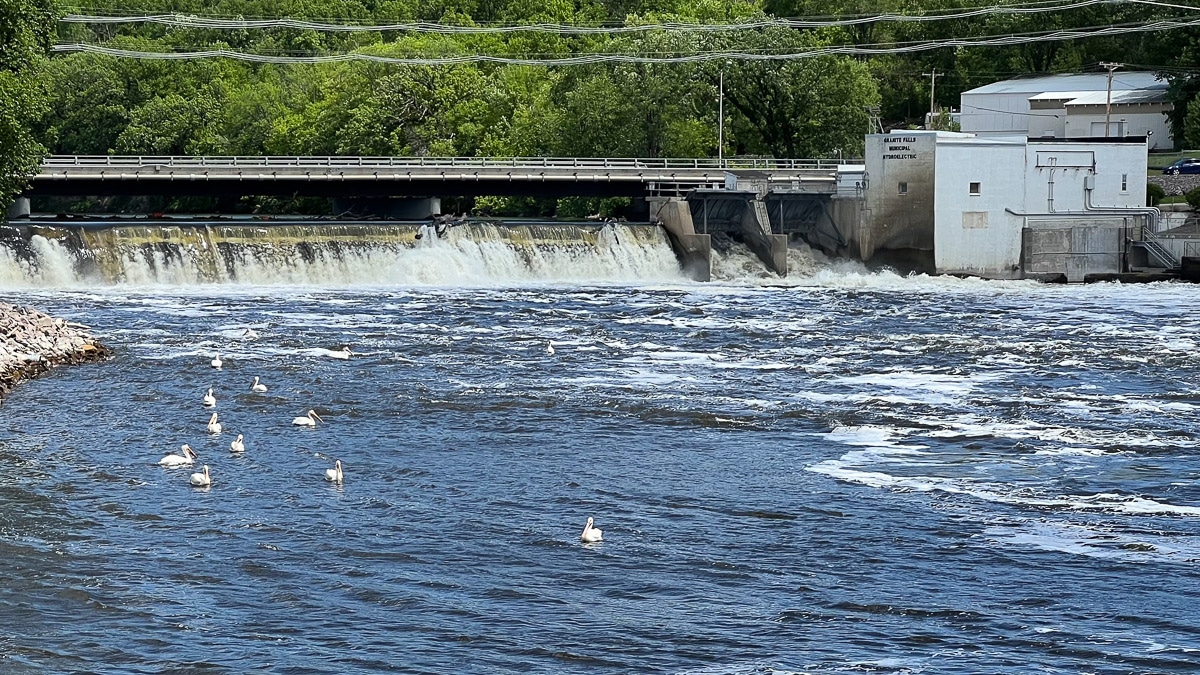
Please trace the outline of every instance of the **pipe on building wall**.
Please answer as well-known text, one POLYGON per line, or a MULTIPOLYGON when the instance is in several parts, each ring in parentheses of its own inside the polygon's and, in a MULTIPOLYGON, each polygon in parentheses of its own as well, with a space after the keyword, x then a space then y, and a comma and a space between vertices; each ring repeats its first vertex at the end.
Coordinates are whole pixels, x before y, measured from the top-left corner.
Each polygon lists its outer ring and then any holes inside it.
POLYGON ((1047 206, 1047 210, 1050 214, 1055 212, 1053 205, 1054 199, 1054 187, 1055 183, 1054 178, 1054 168, 1053 164, 1049 169, 1047 184, 1048 188, 1047 206))
POLYGON ((1151 232, 1157 232, 1162 212, 1156 207, 1097 207, 1092 205, 1091 200, 1092 193, 1094 188, 1087 187, 1085 182, 1084 191, 1084 209, 1086 213, 1107 214, 1117 215, 1126 214, 1130 215, 1134 214, 1150 216, 1151 222, 1151 232))

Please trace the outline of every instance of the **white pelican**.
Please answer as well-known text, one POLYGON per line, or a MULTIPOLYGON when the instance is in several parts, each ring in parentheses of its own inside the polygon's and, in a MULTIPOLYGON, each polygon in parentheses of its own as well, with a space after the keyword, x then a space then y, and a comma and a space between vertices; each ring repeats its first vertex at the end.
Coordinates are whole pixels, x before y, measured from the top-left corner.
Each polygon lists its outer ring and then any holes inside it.
POLYGON ((344 346, 341 350, 335 351, 329 351, 326 355, 332 358, 344 360, 349 359, 352 354, 350 349, 348 346, 344 346))
POLYGON ((235 440, 230 444, 230 448, 231 452, 236 453, 241 453, 245 451, 245 447, 243 441, 243 435, 239 434, 235 440))
POLYGON ((192 473, 190 476, 190 483, 192 486, 203 487, 211 486, 211 479, 208 465, 203 465, 203 473, 192 473))
POLYGON ((313 410, 309 410, 306 416, 298 417, 294 418, 292 424, 296 426, 308 426, 315 427, 317 421, 324 421, 313 410))
POLYGON ((260 383, 260 378, 256 375, 252 384, 249 389, 254 392, 265 392, 269 389, 265 385, 260 383))
POLYGON ((259 338, 259 334, 251 328, 246 328, 242 335, 242 338, 248 340, 253 340, 259 338))
POLYGON ((157 463, 162 466, 172 467, 179 466, 191 465, 198 456, 190 447, 188 444, 182 444, 179 454, 167 454, 157 463))
POLYGON ((585 543, 592 543, 602 541, 602 530, 593 527, 593 518, 589 517, 586 522, 586 524, 580 536, 581 541, 585 543))
POLYGON ((554 355, 555 351, 552 345, 552 344, 553 343, 548 341, 546 347, 546 353, 549 355, 554 355))
POLYGON ((219 354, 214 354, 214 358, 211 362, 212 367, 217 369, 221 369, 223 363, 220 358, 219 354))
POLYGON ((336 459, 334 468, 325 470, 325 475, 326 479, 339 484, 343 482, 343 475, 341 461, 336 459))
POLYGON ((214 412, 211 417, 207 426, 207 431, 211 434, 218 434, 221 432, 222 428, 221 424, 217 421, 218 419, 217 413, 214 412))
POLYGON ((215 406, 217 402, 213 392, 213 390, 210 386, 207 393, 203 397, 203 405, 206 407, 211 407, 215 406))

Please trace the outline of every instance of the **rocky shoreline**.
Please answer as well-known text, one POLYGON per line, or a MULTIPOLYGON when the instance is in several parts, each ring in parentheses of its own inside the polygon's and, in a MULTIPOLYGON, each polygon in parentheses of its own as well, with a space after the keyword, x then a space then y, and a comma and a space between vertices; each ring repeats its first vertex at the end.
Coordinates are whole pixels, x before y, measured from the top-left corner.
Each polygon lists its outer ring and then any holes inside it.
POLYGON ((112 352, 90 334, 88 327, 55 318, 33 309, 0 302, 0 404, 17 383, 40 376, 56 366, 105 360, 112 352))

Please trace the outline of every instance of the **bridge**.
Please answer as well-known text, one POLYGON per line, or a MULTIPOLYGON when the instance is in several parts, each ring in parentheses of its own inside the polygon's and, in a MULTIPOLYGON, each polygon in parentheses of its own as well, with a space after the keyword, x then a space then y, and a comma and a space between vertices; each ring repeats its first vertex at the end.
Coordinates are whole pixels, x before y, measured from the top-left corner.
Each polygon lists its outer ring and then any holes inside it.
POLYGON ((860 221, 865 175, 862 165, 846 161, 748 158, 715 159, 406 157, 296 156, 51 156, 9 213, 13 219, 30 215, 30 196, 108 196, 125 195, 237 197, 251 195, 334 197, 334 212, 368 214, 403 219, 425 219, 441 211, 440 197, 510 196, 561 197, 630 197, 644 218, 664 225, 684 266, 697 268, 696 278, 708 278, 712 234, 725 234, 745 242, 772 270, 785 274, 788 235, 796 235, 829 252, 840 252, 848 245, 847 233, 860 221))
POLYGON ((770 186, 819 194, 833 194, 840 160, 740 159, 509 158, 453 157, 249 156, 237 157, 165 156, 50 156, 33 179, 26 196, 137 195, 206 196, 285 195, 355 198, 452 196, 619 197, 644 197, 659 194, 683 194, 695 188, 719 188, 725 184, 727 174, 755 176, 770 186))

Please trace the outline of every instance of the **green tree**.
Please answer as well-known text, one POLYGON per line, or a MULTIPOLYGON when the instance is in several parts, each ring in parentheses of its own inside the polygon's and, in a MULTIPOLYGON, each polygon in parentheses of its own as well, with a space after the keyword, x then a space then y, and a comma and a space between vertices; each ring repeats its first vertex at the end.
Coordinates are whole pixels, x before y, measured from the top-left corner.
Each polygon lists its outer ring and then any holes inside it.
POLYGON ((116 142, 116 150, 123 154, 182 155, 190 152, 193 141, 200 137, 199 131, 203 130, 214 108, 209 102, 186 99, 178 94, 173 93, 162 97, 155 97, 133 111, 129 125, 119 135, 116 142))
POLYGON ((115 150, 117 137, 129 122, 126 85, 119 64, 115 59, 91 54, 76 54, 48 61, 43 71, 49 95, 47 110, 39 126, 43 141, 53 152, 65 154, 106 154, 115 150))
MULTIPOLYGON (((840 152, 844 157, 861 155, 868 121, 867 107, 878 105, 880 94, 865 62, 844 57, 824 55, 815 57, 777 62, 738 61, 724 65, 726 104, 732 106, 754 133, 744 132, 739 135, 738 152, 796 158, 826 157, 840 152)), ((797 51, 816 48, 828 43, 827 38, 818 34, 782 28, 771 28, 737 37, 747 49, 760 50, 787 48, 797 51)))
POLYGON ((1183 137, 1179 140, 1182 147, 1189 148, 1200 148, 1200 97, 1188 103, 1186 112, 1183 121, 1183 137))
POLYGON ((37 170, 45 149, 35 138, 29 123, 39 118, 45 105, 45 93, 35 78, 37 65, 48 51, 56 20, 53 0, 0 0, 0 208, 0 219, 13 198, 20 193, 37 170))

